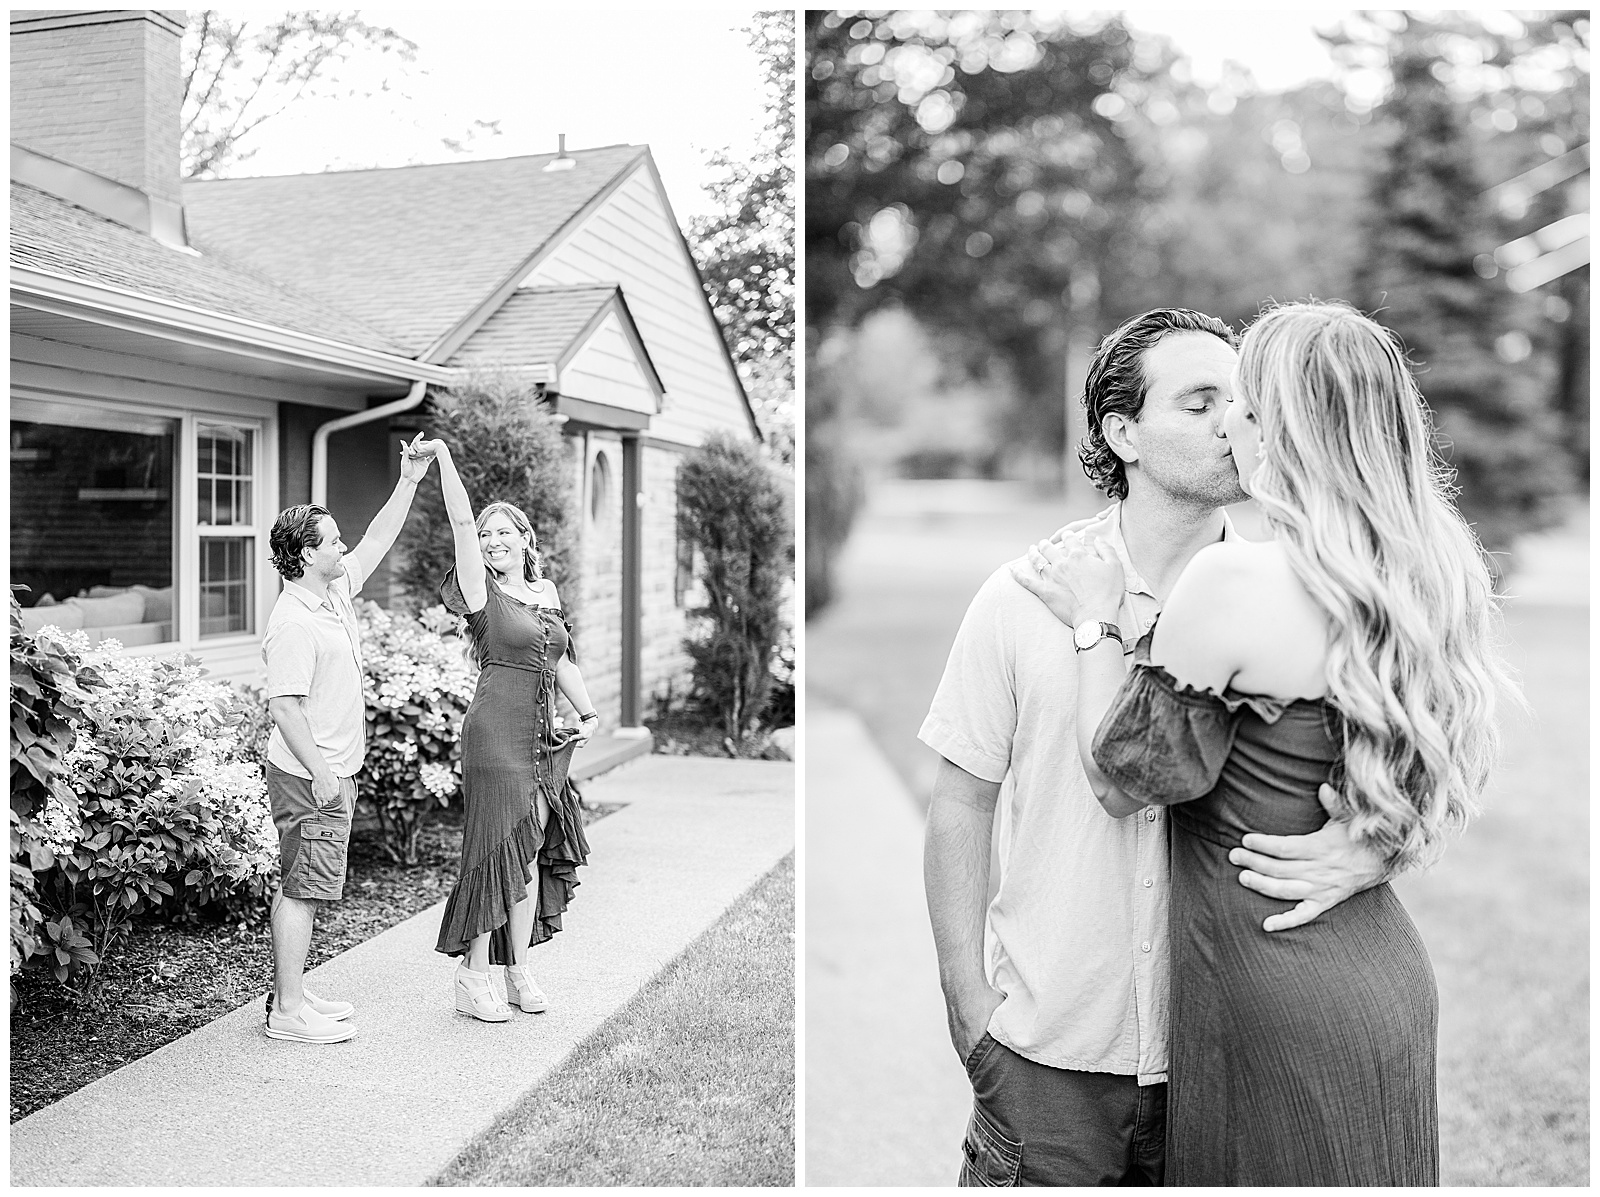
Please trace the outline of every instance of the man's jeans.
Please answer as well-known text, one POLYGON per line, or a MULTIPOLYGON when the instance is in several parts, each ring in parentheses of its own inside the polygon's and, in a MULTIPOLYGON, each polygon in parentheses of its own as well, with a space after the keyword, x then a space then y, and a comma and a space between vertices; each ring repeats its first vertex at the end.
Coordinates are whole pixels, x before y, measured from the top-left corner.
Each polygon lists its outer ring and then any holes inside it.
POLYGON ((1135 1077, 1051 1068, 1017 1055, 985 1033, 966 1062, 976 1101, 963 1146, 964 1161, 958 1184, 965 1186, 1040 1186, 1161 1185, 1163 1176, 1166 1099, 1166 1084, 1139 1086, 1135 1077))

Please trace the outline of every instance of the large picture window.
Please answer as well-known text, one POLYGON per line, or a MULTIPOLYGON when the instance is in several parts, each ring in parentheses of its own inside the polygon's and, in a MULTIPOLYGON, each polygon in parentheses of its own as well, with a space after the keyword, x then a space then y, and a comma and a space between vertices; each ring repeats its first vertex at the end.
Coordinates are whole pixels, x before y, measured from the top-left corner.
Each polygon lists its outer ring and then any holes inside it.
POLYGON ((174 419, 42 403, 14 406, 10 427, 11 581, 29 587, 17 593, 30 629, 48 624, 90 632, 90 639, 114 638, 129 646, 175 640, 173 605, 176 524, 173 479, 180 422, 174 419))
POLYGON ((153 409, 146 411, 90 400, 56 400, 13 395, 11 407, 11 579, 29 587, 18 594, 28 631, 49 624, 85 632, 92 643, 114 638, 128 648, 177 642, 189 644, 255 634, 263 596, 258 595, 261 504, 272 501, 261 475, 263 424, 259 420, 153 409))

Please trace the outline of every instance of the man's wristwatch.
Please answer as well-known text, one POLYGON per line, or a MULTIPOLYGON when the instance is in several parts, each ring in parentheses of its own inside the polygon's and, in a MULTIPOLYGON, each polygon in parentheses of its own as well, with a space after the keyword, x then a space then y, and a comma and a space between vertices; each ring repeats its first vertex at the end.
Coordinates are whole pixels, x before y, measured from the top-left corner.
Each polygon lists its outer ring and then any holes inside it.
POLYGON ((1099 621, 1091 620, 1080 623, 1074 630, 1073 639, 1076 651, 1082 652, 1094 647, 1102 640, 1109 637, 1116 639, 1119 645, 1125 647, 1120 630, 1116 625, 1099 621))

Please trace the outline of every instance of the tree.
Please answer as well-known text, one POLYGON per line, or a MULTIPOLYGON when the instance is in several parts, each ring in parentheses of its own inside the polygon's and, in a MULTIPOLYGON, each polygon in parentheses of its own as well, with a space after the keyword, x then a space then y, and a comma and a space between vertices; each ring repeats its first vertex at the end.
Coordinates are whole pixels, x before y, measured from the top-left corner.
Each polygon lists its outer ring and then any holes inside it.
POLYGON ((1008 432, 1015 440, 1061 444, 1065 355, 1074 323, 1099 327, 1127 305, 1126 292, 1161 266, 1137 234, 1150 193, 1136 135, 1150 107, 1171 104, 1165 43, 1139 40, 1118 17, 984 11, 956 13, 807 13, 807 326, 818 335, 854 324, 876 307, 899 304, 937 332, 957 367, 980 376, 1000 367, 1017 392, 1008 432))
POLYGON ((1377 113, 1385 142, 1382 163, 1372 178, 1366 254, 1357 278, 1358 300, 1400 335, 1418 367, 1418 382, 1435 416, 1445 459, 1456 472, 1461 510, 1490 550, 1508 549, 1515 535, 1553 523, 1570 481, 1547 386, 1527 365, 1513 360, 1504 337, 1515 329, 1512 294, 1484 268, 1496 241, 1464 105, 1440 78, 1439 29, 1398 13, 1388 62, 1393 84, 1377 113))
MULTIPOLYGON (((572 491, 573 463, 557 417, 546 406, 537 386, 520 381, 514 374, 487 371, 474 374, 445 392, 430 396, 425 422, 429 432, 447 442, 476 514, 493 501, 508 501, 526 513, 536 534, 545 574, 558 585, 566 612, 572 613, 579 601, 572 491)), ((440 487, 425 484, 418 492, 400 541, 401 561, 397 576, 414 608, 423 608, 438 602, 438 586, 455 562, 454 542, 440 487)))
POLYGON ((748 160, 735 160, 723 151, 711 156, 710 165, 721 175, 706 187, 721 211, 691 220, 689 238, 714 311, 749 394, 769 449, 778 460, 788 463, 793 460, 793 345, 794 341, 796 185, 794 116, 791 93, 795 62, 794 19, 792 11, 758 12, 747 32, 762 61, 765 79, 767 122, 756 154, 748 160))
POLYGON ((703 622, 704 634, 691 637, 686 646, 693 663, 693 701, 719 723, 727 739, 741 743, 762 714, 774 682, 770 664, 781 634, 783 589, 791 561, 792 535, 785 502, 771 466, 750 443, 718 432, 685 458, 678 475, 680 532, 702 556, 706 604, 689 613, 703 622))
POLYGON ((248 160, 253 151, 238 146, 255 128, 330 81, 331 69, 361 50, 397 55, 402 62, 413 61, 417 46, 391 28, 370 25, 353 12, 290 11, 260 27, 212 9, 191 17, 183 42, 182 160, 185 178, 218 178, 227 166, 248 160))

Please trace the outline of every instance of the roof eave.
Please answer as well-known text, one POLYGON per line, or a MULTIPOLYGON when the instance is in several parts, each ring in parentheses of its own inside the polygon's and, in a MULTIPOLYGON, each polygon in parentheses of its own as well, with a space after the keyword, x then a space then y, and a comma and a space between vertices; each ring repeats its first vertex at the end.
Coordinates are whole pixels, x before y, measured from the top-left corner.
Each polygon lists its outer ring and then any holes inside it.
POLYGON ((288 366, 311 367, 327 373, 361 379, 377 376, 398 380, 448 384, 457 372, 434 364, 189 305, 114 286, 82 280, 12 263, 10 271, 11 303, 93 323, 288 366))

